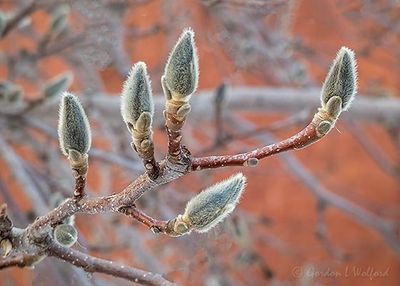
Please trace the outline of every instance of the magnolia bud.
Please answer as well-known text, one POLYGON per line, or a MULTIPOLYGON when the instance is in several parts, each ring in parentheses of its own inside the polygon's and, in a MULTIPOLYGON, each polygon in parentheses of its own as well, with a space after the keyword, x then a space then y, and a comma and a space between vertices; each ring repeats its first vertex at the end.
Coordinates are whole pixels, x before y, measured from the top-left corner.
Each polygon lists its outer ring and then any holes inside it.
POLYGON ((53 78, 45 84, 44 88, 43 89, 44 97, 46 98, 55 97, 61 94, 67 90, 70 86, 72 82, 73 78, 73 77, 72 73, 68 72, 63 74, 62 74, 53 78))
POLYGON ((328 103, 329 99, 337 95, 342 100, 342 104, 341 109, 344 110, 348 109, 353 99, 357 89, 357 76, 355 56, 353 51, 343 46, 339 51, 329 71, 322 88, 321 99, 323 107, 328 103))
POLYGON ((198 68, 198 63, 197 50, 194 41, 194 32, 190 29, 185 29, 181 35, 170 55, 166 65, 164 74, 166 87, 170 90, 173 98, 178 101, 187 101, 192 93, 197 89, 199 73, 198 68))
POLYGON ((70 247, 74 245, 77 240, 78 236, 78 233, 76 229, 73 225, 67 224, 60 224, 55 227, 54 232, 54 239, 60 244, 66 247, 70 247))
POLYGON ((0 253, 3 258, 7 257, 10 253, 12 249, 12 244, 10 240, 8 239, 4 239, 0 241, 0 253))
POLYGON ((181 220, 198 232, 206 232, 224 219, 229 214, 233 211, 240 198, 245 186, 246 179, 241 172, 223 181, 218 183, 206 189, 194 197, 188 202, 184 213, 181 220))
POLYGON ((52 17, 50 23, 50 31, 51 35, 55 38, 62 34, 62 33, 66 31, 68 24, 68 16, 70 12, 70 9, 68 5, 61 5, 52 13, 52 17))
POLYGON ((147 114, 141 118, 140 127, 144 127, 145 126, 150 127, 154 110, 154 106, 152 97, 152 93, 149 76, 147 72, 147 68, 145 62, 138 62, 133 66, 123 87, 121 99, 121 114, 130 131, 137 126, 136 124, 140 116, 144 113, 147 114))
POLYGON ((59 112, 58 135, 61 149, 64 155, 69 156, 72 149, 82 154, 86 154, 89 150, 91 145, 91 135, 89 122, 83 108, 77 98, 72 94, 65 92, 62 98, 59 112))

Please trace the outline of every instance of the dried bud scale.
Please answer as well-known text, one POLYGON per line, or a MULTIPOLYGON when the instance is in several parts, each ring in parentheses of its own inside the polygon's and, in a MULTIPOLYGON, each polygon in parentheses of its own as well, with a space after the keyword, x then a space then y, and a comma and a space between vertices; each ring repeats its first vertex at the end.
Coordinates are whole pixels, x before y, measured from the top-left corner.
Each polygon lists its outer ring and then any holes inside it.
MULTIPOLYGON (((143 62, 138 62, 133 66, 123 87, 121 98, 121 114, 125 123, 126 123, 131 133, 133 128, 137 128, 136 123, 143 113, 146 113, 147 126, 150 127, 154 109, 154 104, 152 98, 152 93, 149 76, 147 72, 147 65, 143 62)), ((143 123, 139 122, 142 128, 143 123)))
POLYGON ((357 88, 357 76, 355 56, 353 51, 343 46, 339 51, 328 73, 322 88, 321 95, 321 108, 319 108, 319 112, 315 115, 314 120, 317 135, 320 137, 324 136, 330 132, 334 126, 341 113, 349 108, 353 99, 354 99, 357 88))

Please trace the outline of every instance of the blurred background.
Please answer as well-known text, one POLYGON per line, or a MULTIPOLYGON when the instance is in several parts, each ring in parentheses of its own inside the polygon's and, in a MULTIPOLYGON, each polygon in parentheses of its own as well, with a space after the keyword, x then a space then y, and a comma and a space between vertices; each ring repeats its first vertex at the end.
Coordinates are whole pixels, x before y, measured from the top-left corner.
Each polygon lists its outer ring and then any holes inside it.
MULTIPOLYGON (((41 0, 2 0, 0 8, 0 203, 6 202, 15 225, 23 228, 37 216, 45 214, 60 198, 72 195, 73 181, 68 163, 59 150, 56 132, 60 92, 68 89, 79 96, 89 116, 94 138, 88 178, 90 195, 97 196, 118 192, 143 172, 142 163, 130 148, 131 139, 119 113, 119 96, 123 82, 132 64, 140 60, 147 63, 158 108, 155 129, 156 159, 164 158, 167 145, 161 114, 163 99, 160 80, 168 54, 184 27, 193 27, 199 54, 200 79, 198 92, 193 96, 193 111, 184 128, 184 143, 195 156, 244 152, 290 136, 303 128, 311 119, 319 104, 319 91, 331 62, 342 45, 355 50, 359 72, 359 92, 352 108, 341 117, 335 129, 323 140, 305 149, 265 159, 255 168, 229 168, 193 173, 155 191, 147 193, 138 201, 138 206, 153 217, 167 220, 182 212, 188 199, 204 188, 240 170, 248 177, 248 185, 240 204, 229 218, 208 233, 172 238, 154 234, 143 226, 120 215, 78 215, 75 222, 79 230, 79 250, 124 264, 163 274, 168 279, 183 285, 400 285, 400 98, 400 5, 398 0, 369 1, 319 0, 266 1, 258 0, 97 0, 41 0), (257 100, 246 102, 246 94, 252 94, 257 100)), ((53 258, 47 258, 33 269, 8 269, 0 272, 0 285, 130 285, 124 280, 99 274, 89 275, 82 270, 53 258)))

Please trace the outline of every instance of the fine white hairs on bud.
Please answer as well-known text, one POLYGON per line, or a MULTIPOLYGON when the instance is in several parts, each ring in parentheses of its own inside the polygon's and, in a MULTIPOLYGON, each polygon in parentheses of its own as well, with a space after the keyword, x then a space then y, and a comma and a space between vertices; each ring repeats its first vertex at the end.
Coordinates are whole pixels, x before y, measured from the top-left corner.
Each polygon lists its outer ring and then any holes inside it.
POLYGON ((17 103, 21 101, 21 95, 22 95, 20 87, 10 82, 0 82, 0 102, 3 101, 9 103, 17 103))
POLYGON ((354 52, 348 48, 342 47, 339 51, 329 71, 322 88, 321 99, 322 105, 325 106, 331 98, 336 96, 341 98, 341 110, 348 110, 357 90, 357 77, 356 62, 354 52))
POLYGON ((188 227, 199 232, 206 232, 219 223, 233 211, 240 198, 246 183, 246 179, 242 173, 239 173, 206 189, 194 197, 188 202, 184 213, 181 220, 190 226, 188 227))
POLYGON ((171 93, 172 98, 178 101, 187 101, 192 93, 197 89, 199 73, 198 66, 198 60, 197 51, 194 40, 194 32, 190 29, 185 29, 182 33, 171 53, 166 64, 164 75, 165 84, 171 93))
POLYGON ((136 128, 136 123, 138 122, 139 127, 150 127, 154 109, 150 79, 147 70, 146 64, 143 62, 137 62, 132 68, 123 86, 121 101, 121 116, 131 132, 133 128, 136 128))
POLYGON ((55 227, 53 236, 56 241, 60 244, 68 248, 72 246, 76 243, 78 237, 78 233, 76 229, 73 225, 67 224, 60 224, 55 227))
POLYGON ((59 137, 60 147, 64 155, 69 156, 71 151, 79 152, 81 154, 87 154, 91 145, 91 134, 89 122, 83 108, 77 98, 73 95, 67 92, 65 92, 62 98, 59 113, 58 133, 59 137))

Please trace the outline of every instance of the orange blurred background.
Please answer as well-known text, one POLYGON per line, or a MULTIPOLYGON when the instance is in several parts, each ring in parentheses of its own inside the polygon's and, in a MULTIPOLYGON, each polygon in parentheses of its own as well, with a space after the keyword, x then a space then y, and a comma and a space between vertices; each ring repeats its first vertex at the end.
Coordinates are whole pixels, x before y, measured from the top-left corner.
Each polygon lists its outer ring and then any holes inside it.
MULTIPOLYGON (((206 234, 192 234, 178 239, 154 235, 143 226, 117 215, 92 216, 82 215, 76 218, 80 236, 78 249, 128 265, 163 274, 167 279, 183 285, 400 285, 399 243, 400 194, 399 113, 390 122, 382 121, 338 122, 336 129, 319 143, 290 154, 326 191, 351 202, 354 207, 346 211, 333 207, 328 200, 323 203, 282 156, 264 159, 256 168, 231 168, 191 174, 156 192, 145 194, 138 204, 148 213, 158 218, 169 219, 183 210, 186 201, 202 189, 240 170, 248 177, 248 185, 239 206, 225 222, 206 234), (351 214, 359 208, 384 222, 394 223, 395 230, 388 233, 372 227, 368 219, 351 214)), ((271 88, 282 87, 303 90, 321 86, 331 62, 342 45, 355 50, 358 67, 360 97, 393 99, 393 104, 399 104, 400 82, 400 5, 398 1, 297 0, 293 1, 220 0, 146 1, 63 1, 68 8, 66 32, 50 40, 43 51, 38 48, 49 31, 53 15, 61 3, 46 0, 21 25, 0 39, 0 80, 15 83, 22 91, 22 101, 40 98, 46 82, 60 74, 71 71, 74 76, 70 90, 82 97, 118 96, 127 71, 132 64, 140 60, 147 63, 152 80, 154 94, 161 94, 160 78, 169 52, 184 27, 192 27, 196 34, 200 71, 199 94, 205 90, 214 90, 224 81, 232 90, 239 86, 271 88)), ((1 122, 2 131, 17 154, 33 169, 37 169, 52 195, 72 189, 72 178, 68 177, 68 166, 58 149, 56 141, 37 131, 19 133, 6 119, 1 122), (41 157, 46 154, 51 157, 48 162, 41 157)), ((89 275, 55 258, 47 258, 33 269, 8 269, 0 271, 0 285, 129 285, 127 281, 99 274, 89 275)), ((269 143, 263 135, 237 139, 216 146, 214 117, 188 120, 183 141, 193 154, 215 154, 242 152, 269 143)), ((138 160, 129 149, 129 137, 116 109, 113 119, 86 105, 93 127, 94 147, 116 153, 130 160, 138 160)), ((0 200, 8 204, 13 218, 25 224, 17 225, 22 228, 35 217, 34 207, 7 162, 0 156, 2 190, 0 200), (19 216, 11 210, 21 210, 19 216)), ((92 160, 89 173, 89 189, 93 195, 104 195, 119 191, 140 174, 119 166, 92 160)), ((226 134, 239 134, 255 128, 270 126, 294 114, 279 112, 264 112, 243 109, 231 112, 236 120, 228 119, 224 122, 226 134)), ((295 133, 305 125, 303 121, 273 131, 274 137, 283 139, 295 133)), ((157 158, 161 160, 166 150, 166 135, 160 127, 155 134, 157 158)), ((0 10, 11 14, 29 1, 0 1, 0 10)), ((43 120, 54 131, 57 123, 57 109, 51 108, 43 120)), ((40 121, 40 111, 33 114, 40 121)), ((45 197, 49 205, 52 198, 45 197)))

